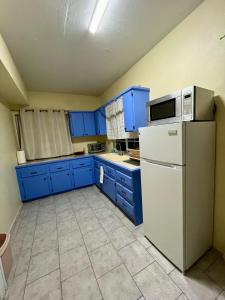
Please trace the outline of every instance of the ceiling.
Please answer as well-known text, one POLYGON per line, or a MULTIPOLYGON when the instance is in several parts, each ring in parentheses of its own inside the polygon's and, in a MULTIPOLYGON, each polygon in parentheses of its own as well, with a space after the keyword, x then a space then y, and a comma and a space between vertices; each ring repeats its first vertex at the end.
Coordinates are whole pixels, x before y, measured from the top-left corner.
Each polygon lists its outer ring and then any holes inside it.
POLYGON ((191 12, 203 0, 111 0, 96 34, 94 35, 89 34, 88 29, 93 12, 96 4, 96 0, 0 0, 0 31, 8 46, 28 90, 99 95, 136 62, 191 12))

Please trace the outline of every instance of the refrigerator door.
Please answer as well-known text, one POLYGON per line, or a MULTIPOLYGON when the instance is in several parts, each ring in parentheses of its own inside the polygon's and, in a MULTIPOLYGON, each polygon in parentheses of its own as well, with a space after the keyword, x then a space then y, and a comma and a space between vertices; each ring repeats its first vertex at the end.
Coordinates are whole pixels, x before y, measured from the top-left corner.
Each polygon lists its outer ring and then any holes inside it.
POLYGON ((184 183, 185 167, 179 166, 170 166, 155 164, 141 158, 141 170, 142 192, 144 231, 146 236, 165 256, 181 270, 184 270, 184 223, 183 213, 184 205, 184 183))
POLYGON ((146 127, 139 129, 140 134, 139 138, 140 146, 140 154, 141 158, 145 158, 154 161, 169 163, 169 164, 184 165, 185 163, 185 122, 181 122, 177 123, 166 124, 146 127))

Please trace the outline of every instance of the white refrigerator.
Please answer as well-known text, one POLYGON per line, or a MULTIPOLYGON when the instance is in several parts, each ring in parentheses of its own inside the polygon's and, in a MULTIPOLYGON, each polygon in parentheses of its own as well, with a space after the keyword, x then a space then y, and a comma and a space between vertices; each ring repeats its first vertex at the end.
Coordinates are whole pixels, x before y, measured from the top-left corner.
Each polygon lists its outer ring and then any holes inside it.
POLYGON ((141 173, 144 228, 145 235, 175 266, 184 272, 212 246, 213 222, 214 186, 215 152, 215 122, 183 122, 146 127, 140 128, 139 133, 141 164, 141 173))

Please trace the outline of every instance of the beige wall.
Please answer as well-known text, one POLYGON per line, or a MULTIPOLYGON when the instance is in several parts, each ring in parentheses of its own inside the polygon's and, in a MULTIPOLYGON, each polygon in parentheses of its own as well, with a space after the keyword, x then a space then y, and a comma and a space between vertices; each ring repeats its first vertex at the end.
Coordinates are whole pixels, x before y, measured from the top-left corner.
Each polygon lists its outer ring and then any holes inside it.
POLYGON ((30 107, 47 108, 59 108, 67 110, 94 110, 98 108, 101 104, 100 97, 93 96, 79 95, 70 94, 58 93, 53 93, 39 92, 29 91, 28 93, 29 105, 30 107))
POLYGON ((6 97, 7 95, 7 101, 14 103, 18 103, 26 104, 27 102, 27 94, 25 86, 19 73, 7 46, 4 41, 2 36, 0 33, 0 64, 1 68, 0 73, 0 81, 1 87, 0 85, 0 90, 6 97), (11 99, 9 98, 12 97, 11 99))
MULTIPOLYGON (((93 96, 79 95, 68 94, 58 93, 54 93, 38 92, 28 91, 29 105, 30 107, 45 108, 52 108, 70 110, 94 110, 98 108, 101 104, 100 97, 93 96)), ((87 150, 87 144, 92 142, 99 141, 105 141, 105 139, 101 137, 82 137, 80 138, 73 138, 72 143, 73 141, 74 151, 78 151, 83 150, 84 147, 87 150)))
POLYGON ((15 167, 17 163, 16 156, 16 144, 13 125, 12 118, 10 111, 7 107, 2 104, 0 99, 0 135, 1 139, 0 148, 0 232, 6 232, 9 230, 12 223, 15 217, 17 212, 21 205, 17 182, 16 180, 15 167))
MULTIPOLYGON (((220 41, 220 37, 225 34, 225 0, 206 0, 190 15, 126 73, 110 87, 106 90, 102 96, 103 102, 115 95, 120 91, 131 85, 140 85, 150 87, 151 91, 151 99, 176 90, 183 87, 193 84, 208 88, 215 91, 217 108, 216 118, 217 122, 216 179, 215 204, 215 225, 214 246, 225 253, 225 39, 220 41)), ((149 34, 151 34, 150 28, 149 34)))

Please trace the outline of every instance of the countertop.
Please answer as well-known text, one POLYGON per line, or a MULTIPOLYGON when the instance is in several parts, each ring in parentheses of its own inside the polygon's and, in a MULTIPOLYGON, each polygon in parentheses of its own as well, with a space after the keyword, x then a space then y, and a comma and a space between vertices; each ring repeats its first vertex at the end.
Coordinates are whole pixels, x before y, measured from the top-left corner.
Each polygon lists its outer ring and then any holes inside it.
POLYGON ((62 160, 67 160, 92 156, 95 156, 100 158, 118 165, 126 168, 130 170, 136 170, 140 169, 140 166, 133 165, 125 161, 130 159, 128 155, 120 155, 116 153, 104 153, 106 152, 103 153, 86 154, 82 155, 75 155, 63 156, 55 158, 35 160, 26 162, 25 164, 19 165, 16 167, 23 167, 31 165, 45 163, 57 161, 62 160))
POLYGON ((128 155, 119 155, 115 153, 104 153, 102 154, 97 154, 98 157, 108 161, 119 165, 127 168, 133 170, 140 169, 140 166, 133 165, 125 161, 130 159, 128 155))

